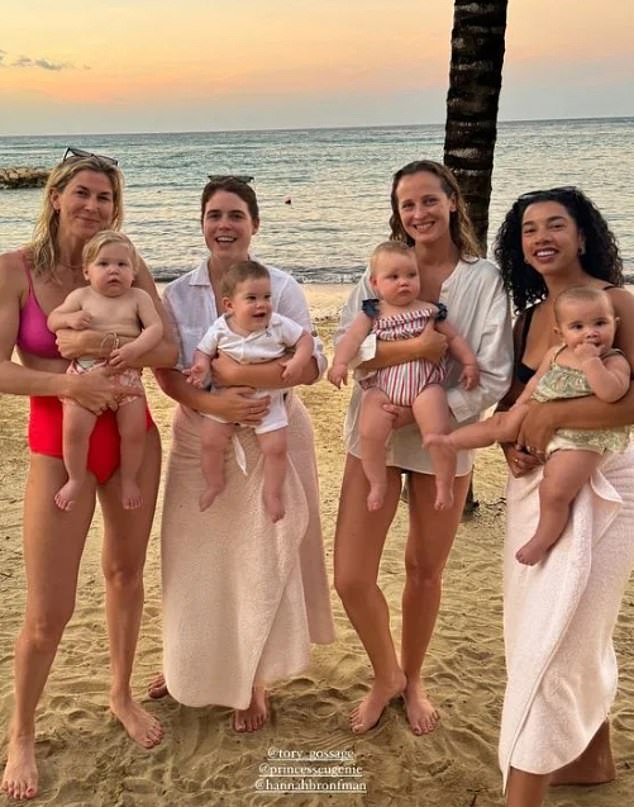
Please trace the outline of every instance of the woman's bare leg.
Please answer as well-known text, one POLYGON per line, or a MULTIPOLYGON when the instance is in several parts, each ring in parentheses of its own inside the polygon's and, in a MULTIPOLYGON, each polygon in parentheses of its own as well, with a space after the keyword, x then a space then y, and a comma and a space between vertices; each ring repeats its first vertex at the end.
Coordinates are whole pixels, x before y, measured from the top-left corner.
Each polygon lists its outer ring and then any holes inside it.
POLYGON ((424 734, 433 731, 439 719, 438 713, 428 698, 420 677, 423 660, 433 632, 440 604, 443 572, 461 518, 471 474, 455 478, 452 508, 438 511, 434 508, 435 493, 435 479, 430 475, 412 473, 409 477, 409 494, 410 526, 405 557, 406 579, 402 602, 403 615, 402 628, 401 662, 407 681, 404 697, 409 724, 415 734, 424 734))
POLYGON ((142 496, 138 482, 138 475, 143 461, 146 432, 146 402, 144 396, 120 405, 116 413, 117 424, 120 437, 120 472, 122 505, 124 509, 136 509, 142 505, 142 496))
POLYGON ((1 789, 16 799, 32 798, 37 794, 38 778, 34 750, 34 716, 64 629, 74 610, 78 570, 87 532, 94 512, 95 479, 89 475, 72 512, 61 511, 55 504, 53 496, 68 475, 61 460, 41 455, 33 454, 25 488, 23 532, 27 595, 24 623, 17 640, 15 651, 15 706, 9 730, 8 756, 1 789))
POLYGON ((97 418, 94 413, 72 402, 63 402, 63 449, 64 463, 68 476, 67 480, 54 496, 55 503, 62 510, 71 510, 81 493, 87 477, 87 459, 90 436, 94 428, 97 418))
POLYGON ((390 699, 403 691, 405 678, 398 662, 389 626, 389 612, 385 598, 377 584, 378 570, 384 543, 398 504, 401 482, 399 469, 387 468, 387 488, 383 506, 378 511, 370 513, 366 505, 369 486, 359 459, 348 454, 344 471, 336 529, 334 560, 335 586, 350 619, 366 650, 374 671, 374 680, 371 690, 351 715, 352 730, 356 733, 366 732, 375 725, 390 699))
POLYGON ((112 673, 110 701, 111 709, 134 740, 144 748, 154 747, 162 739, 163 729, 157 720, 132 699, 130 682, 144 600, 143 573, 147 545, 152 525, 160 474, 160 442, 157 430, 154 426, 147 434, 144 458, 138 479, 143 501, 141 507, 133 510, 124 509, 121 502, 119 471, 99 491, 104 520, 104 537, 102 559, 106 593, 106 613, 109 636, 112 673))
POLYGON ((382 390, 374 388, 365 391, 362 397, 359 420, 359 431, 362 467, 369 483, 369 492, 367 496, 367 510, 374 512, 381 509, 386 492, 387 483, 386 460, 386 442, 393 425, 393 417, 383 409, 383 405, 391 403, 388 397, 382 390))
POLYGON ((423 439, 423 443, 429 450, 435 477, 436 495, 434 503, 435 509, 440 510, 451 508, 453 501, 453 482, 456 470, 456 458, 455 453, 445 451, 433 444, 427 444, 424 439, 426 434, 447 434, 450 428, 448 404, 445 390, 436 383, 428 387, 419 394, 413 403, 412 410, 423 439))
POLYGON ((511 767, 507 784, 506 799, 506 807, 540 807, 542 806, 549 780, 549 775, 541 775, 528 773, 511 767))

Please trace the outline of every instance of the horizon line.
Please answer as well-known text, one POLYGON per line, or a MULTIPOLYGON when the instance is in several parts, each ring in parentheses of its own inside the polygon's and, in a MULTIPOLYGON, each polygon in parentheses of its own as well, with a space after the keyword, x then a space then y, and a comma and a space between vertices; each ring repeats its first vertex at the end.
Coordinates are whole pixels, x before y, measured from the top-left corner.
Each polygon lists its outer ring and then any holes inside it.
MULTIPOLYGON (((202 129, 180 130, 101 132, 64 133, 60 132, 33 134, 24 133, 16 134, 0 134, 0 139, 9 138, 17 138, 86 137, 112 137, 130 135, 203 134, 233 134, 261 132, 265 133, 276 132, 320 131, 367 129, 396 129, 432 127, 445 126, 446 121, 433 123, 383 124, 372 124, 368 125, 360 124, 317 126, 309 126, 237 129, 202 129)), ((557 118, 499 119, 496 124, 555 123, 577 121, 609 121, 630 120, 634 119, 634 114, 630 115, 577 116, 557 118)))

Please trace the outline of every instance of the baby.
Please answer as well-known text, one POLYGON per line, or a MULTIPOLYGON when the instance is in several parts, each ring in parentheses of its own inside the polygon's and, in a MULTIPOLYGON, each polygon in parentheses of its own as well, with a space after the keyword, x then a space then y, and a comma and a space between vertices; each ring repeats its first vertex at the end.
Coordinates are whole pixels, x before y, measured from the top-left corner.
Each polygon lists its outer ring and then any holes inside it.
MULTIPOLYGON (((219 351, 241 363, 262 363, 282 357, 289 348, 294 348, 294 354, 285 364, 281 377, 290 386, 297 384, 313 354, 313 339, 302 327, 292 320, 272 311, 270 274, 265 267, 254 261, 247 260, 231 266, 223 276, 221 286, 225 313, 214 322, 198 345, 188 379, 197 387, 204 387, 209 381, 211 361, 219 351)), ((271 406, 261 423, 254 427, 264 460, 264 478, 263 497, 266 510, 274 523, 285 516, 282 491, 287 465, 287 416, 282 389, 256 391, 256 397, 271 396, 271 406)), ((200 510, 208 508, 225 486, 224 455, 236 425, 213 415, 205 415, 201 431, 202 454, 201 461, 206 488, 200 498, 200 510)))
MULTIPOLYGON (((370 282, 380 298, 363 301, 361 310, 337 345, 328 378, 337 387, 346 382, 349 365, 368 334, 373 331, 379 340, 395 341, 419 335, 430 320, 435 320, 437 330, 448 338, 449 352, 464 366, 460 381, 468 391, 479 384, 479 371, 475 354, 453 326, 446 321, 447 311, 445 305, 419 300, 420 281, 414 251, 401 242, 389 241, 379 245, 372 254, 370 261, 370 282)), ((382 408, 388 403, 411 408, 422 434, 449 432, 449 412, 446 394, 442 386, 446 376, 446 364, 444 360, 437 364, 424 360, 416 360, 380 369, 359 382, 364 390, 361 403, 359 427, 362 465, 370 486, 367 504, 369 511, 380 510, 386 493, 386 442, 392 430, 393 418, 382 408)), ((430 453, 436 479, 435 509, 442 510, 453 505, 453 482, 456 464, 455 456, 431 446, 430 453)))
MULTIPOLYGON (((424 444, 445 450, 453 456, 456 450, 488 446, 495 442, 514 444, 531 399, 540 402, 593 395, 606 402, 615 402, 629 390, 631 369, 623 354, 613 346, 618 321, 609 297, 604 290, 590 286, 575 286, 559 294, 554 303, 556 330, 565 344, 549 351, 537 371, 509 411, 497 413, 484 421, 457 429, 449 435, 429 435, 424 444)), ((531 565, 539 563, 559 538, 565 527, 573 500, 609 451, 623 451, 629 443, 629 427, 601 430, 558 430, 547 447, 543 476, 540 486, 540 515, 535 535, 517 551, 516 558, 520 563, 531 565)))
MULTIPOLYGON (((71 362, 67 370, 68 374, 82 374, 109 364, 116 370, 113 380, 130 389, 130 393, 119 398, 116 418, 120 437, 122 506, 126 509, 136 509, 143 503, 137 479, 143 458, 146 427, 145 400, 140 371, 128 365, 158 344, 163 336, 162 322, 150 295, 142 289, 132 287, 137 271, 138 257, 132 242, 124 235, 114 231, 101 231, 86 244, 83 251, 83 274, 90 285, 73 290, 61 305, 52 311, 48 318, 48 326, 51 331, 68 328, 78 330, 91 329, 115 336, 115 348, 108 359, 80 358, 71 362), (118 348, 119 337, 130 338, 129 342, 118 348)), ((71 509, 86 478, 89 441, 98 416, 69 398, 63 398, 63 459, 69 478, 53 498, 61 510, 71 509)))

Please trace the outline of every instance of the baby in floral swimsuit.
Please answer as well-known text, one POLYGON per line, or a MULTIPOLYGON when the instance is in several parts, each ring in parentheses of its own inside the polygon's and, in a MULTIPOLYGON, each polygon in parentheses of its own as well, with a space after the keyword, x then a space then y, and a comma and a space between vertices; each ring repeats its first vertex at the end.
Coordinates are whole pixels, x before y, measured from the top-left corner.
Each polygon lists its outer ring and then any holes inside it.
MULTIPOLYGON (((451 456, 461 449, 482 447, 497 442, 514 444, 531 399, 540 402, 593 395, 607 402, 615 402, 629 390, 631 368, 621 351, 612 348, 618 323, 608 294, 600 288, 589 286, 577 286, 564 291, 556 298, 554 308, 558 332, 565 344, 549 350, 539 368, 510 411, 498 413, 484 421, 461 428, 448 435, 429 435, 425 442, 425 446, 445 449, 451 456)), ((574 499, 608 452, 624 451, 629 442, 629 426, 602 430, 558 430, 547 446, 543 480, 540 485, 540 518, 535 535, 515 555, 519 562, 529 565, 539 563, 559 538, 568 520, 570 507, 574 499)))
MULTIPOLYGON (((448 338, 449 352, 464 366, 461 381, 466 389, 471 389, 479 384, 479 372, 475 355, 467 343, 446 320, 447 310, 443 304, 419 300, 420 280, 414 252, 402 242, 390 241, 381 244, 374 250, 370 262, 370 281, 380 298, 362 302, 362 309, 337 345, 332 366, 328 374, 329 380, 338 387, 346 381, 349 364, 356 355, 363 340, 372 332, 381 340, 394 341, 419 336, 431 320, 435 321, 435 327, 448 338)), ((364 390, 360 413, 361 462, 370 487, 367 503, 369 511, 380 510, 386 491, 386 443, 393 428, 393 416, 384 410, 384 405, 389 403, 410 408, 422 433, 447 433, 449 429, 449 412, 446 394, 442 386, 446 376, 446 364, 444 359, 437 364, 421 359, 383 368, 359 382, 364 390)), ((436 479, 436 509, 441 510, 452 506, 453 500, 453 483, 456 461, 447 451, 431 448, 430 452, 436 479)))

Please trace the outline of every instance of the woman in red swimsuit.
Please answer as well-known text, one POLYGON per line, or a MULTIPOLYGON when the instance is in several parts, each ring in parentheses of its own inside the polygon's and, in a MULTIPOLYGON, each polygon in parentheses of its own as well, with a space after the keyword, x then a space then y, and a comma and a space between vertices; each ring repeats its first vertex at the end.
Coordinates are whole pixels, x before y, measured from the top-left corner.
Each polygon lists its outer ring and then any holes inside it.
MULTIPOLYGON (((38 778, 34 749, 34 714, 67 621, 73 614, 80 560, 98 494, 104 519, 103 565, 112 672, 110 707, 132 738, 144 748, 154 747, 162 738, 161 724, 131 699, 130 679, 143 603, 143 566, 154 510, 160 470, 160 440, 149 415, 145 455, 140 478, 144 504, 139 510, 125 511, 119 498, 118 435, 111 407, 120 391, 104 370, 76 377, 65 375, 66 359, 81 355, 107 357, 118 339, 89 331, 59 332, 57 342, 46 326, 47 315, 74 289, 85 284, 81 258, 83 246, 99 230, 120 227, 122 216, 121 175, 114 160, 68 149, 65 159, 50 174, 33 242, 23 249, 0 256, 0 392, 30 396, 29 442, 30 462, 24 505, 23 537, 28 590, 24 622, 15 649, 15 707, 9 731, 8 758, 2 781, 2 790, 16 799, 32 798, 37 794, 38 778), (69 396, 101 416, 93 435, 88 465, 91 474, 82 495, 70 512, 61 511, 54 503, 54 495, 65 475, 61 451, 61 396, 69 396), (11 360, 14 347, 18 349, 21 365, 11 360)), ((142 365, 172 366, 176 359, 176 347, 166 339, 142 358, 142 365)), ((152 279, 145 265, 141 267, 135 283, 151 294, 164 320, 164 314, 152 279)))

